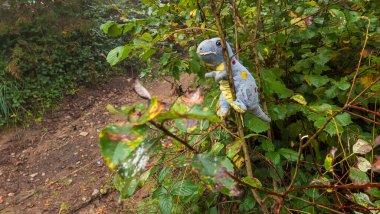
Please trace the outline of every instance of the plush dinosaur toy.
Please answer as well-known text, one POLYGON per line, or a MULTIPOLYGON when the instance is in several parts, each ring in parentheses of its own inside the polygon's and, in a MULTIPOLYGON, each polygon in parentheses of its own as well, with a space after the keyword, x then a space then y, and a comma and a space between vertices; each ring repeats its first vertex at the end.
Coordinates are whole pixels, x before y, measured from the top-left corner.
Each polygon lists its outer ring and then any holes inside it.
POLYGON ((237 112, 243 113, 248 110, 250 111, 259 118, 270 123, 271 120, 268 115, 264 113, 259 103, 259 96, 255 80, 251 74, 235 57, 229 44, 227 43, 228 54, 231 58, 231 65, 234 83, 236 91, 236 100, 233 100, 231 90, 227 80, 228 76, 224 59, 222 46, 220 38, 214 38, 203 41, 198 47, 197 52, 198 56, 208 65, 216 68, 215 71, 210 72, 205 75, 206 78, 215 78, 215 81, 219 83, 221 92, 222 92, 219 98, 219 106, 218 115, 225 118, 231 105, 237 112))

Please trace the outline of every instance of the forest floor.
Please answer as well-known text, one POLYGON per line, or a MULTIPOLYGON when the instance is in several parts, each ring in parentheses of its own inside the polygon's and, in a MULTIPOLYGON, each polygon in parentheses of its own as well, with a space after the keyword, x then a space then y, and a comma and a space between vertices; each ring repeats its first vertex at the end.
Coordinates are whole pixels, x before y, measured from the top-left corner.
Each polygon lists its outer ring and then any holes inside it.
MULTIPOLYGON (((14 128, 0 134, 0 213, 133 213, 137 211, 139 202, 150 195, 149 185, 139 190, 133 198, 127 200, 123 203, 118 203, 118 193, 112 186, 112 175, 104 163, 99 151, 98 140, 98 133, 108 124, 124 119, 120 116, 110 114, 104 107, 108 104, 118 107, 125 105, 147 102, 138 97, 129 86, 126 77, 118 77, 112 79, 108 84, 91 88, 83 89, 76 94, 66 98, 59 106, 45 114, 43 121, 32 125, 26 128, 14 128)), ((155 80, 146 82, 144 86, 154 95, 164 102, 173 102, 176 98, 175 91, 170 83, 162 81, 155 80)), ((189 86, 191 77, 186 75, 181 77, 182 88, 186 90, 189 86)))

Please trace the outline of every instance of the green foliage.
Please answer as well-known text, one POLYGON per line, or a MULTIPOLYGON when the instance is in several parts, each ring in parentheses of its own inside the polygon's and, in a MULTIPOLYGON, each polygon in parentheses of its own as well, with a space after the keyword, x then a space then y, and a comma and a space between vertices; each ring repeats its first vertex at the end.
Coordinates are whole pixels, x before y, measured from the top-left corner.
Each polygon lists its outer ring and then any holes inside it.
POLYGON ((45 109, 50 107, 67 94, 74 94, 80 86, 92 84, 110 75, 111 71, 109 65, 106 65, 101 53, 119 42, 106 38, 97 28, 97 18, 102 14, 107 14, 99 3, 79 0, 71 0, 58 3, 49 2, 45 5, 34 3, 26 4, 16 1, 9 1, 0 7, 0 126, 13 122, 17 122, 29 116, 41 117, 45 109), (41 14, 37 16, 30 11, 41 14))
MULTIPOLYGON (((109 165, 126 183, 139 181, 140 173, 123 175, 122 164, 130 162, 135 148, 128 148, 137 141, 143 145, 156 141, 155 147, 146 151, 146 155, 154 154, 161 171, 150 173, 148 177, 157 179, 157 187, 153 191, 153 201, 162 213, 181 212, 200 213, 234 209, 233 202, 237 204, 241 212, 257 212, 260 208, 247 186, 239 186, 234 176, 243 184, 288 195, 281 206, 291 210, 315 213, 329 212, 326 208, 317 204, 331 204, 338 200, 345 204, 357 203, 367 207, 373 206, 379 199, 375 192, 372 199, 361 189, 347 197, 345 191, 331 188, 309 189, 309 185, 326 185, 367 184, 378 181, 378 176, 368 170, 378 148, 372 143, 379 132, 373 112, 378 112, 378 105, 380 82, 375 83, 380 63, 377 49, 379 45, 378 20, 379 13, 373 1, 334 2, 330 1, 262 1, 262 8, 257 8, 256 1, 238 1, 240 18, 244 20, 246 28, 238 24, 238 33, 234 32, 234 16, 227 1, 220 12, 223 27, 232 46, 236 47, 234 35, 238 36, 240 47, 239 57, 243 64, 254 74, 261 89, 261 100, 263 100, 273 121, 270 125, 247 113, 243 116, 245 137, 253 150, 250 157, 254 166, 254 178, 248 177, 245 171, 241 140, 236 137, 237 127, 232 115, 226 125, 213 114, 218 90, 215 84, 203 78, 207 68, 198 61, 195 47, 204 39, 216 36, 215 18, 208 1, 183 0, 170 2, 143 1, 134 8, 124 8, 118 20, 110 20, 101 26, 101 30, 113 38, 125 38, 125 43, 108 52, 107 60, 112 66, 128 58, 139 59, 144 67, 140 72, 141 77, 152 73, 178 78, 184 72, 198 74, 198 84, 209 90, 203 105, 189 106, 178 101, 169 108, 160 108, 159 101, 152 99, 149 107, 136 106, 114 111, 125 115, 129 122, 111 131, 109 127, 105 129, 101 138, 101 150, 109 165), (126 147, 117 159, 106 152, 110 149, 115 152, 122 142, 118 139, 124 139, 126 147), (358 64, 360 53, 363 58, 358 71, 357 78, 351 93, 351 86, 358 64), (130 135, 131 131, 143 127, 150 134, 136 133, 130 135), (253 44, 257 47, 258 65, 254 65, 253 44), (359 108, 348 108, 347 104, 354 99, 359 108), (368 32, 365 51, 361 53, 368 25, 368 32), (257 33, 259 40, 252 41, 252 32, 257 33), (268 131, 273 138, 269 139, 261 134, 268 131), (341 196, 329 194, 333 191, 340 191, 341 196), (260 22, 256 23, 259 10, 260 22), (307 141, 307 147, 299 149, 307 141), (196 151, 190 152, 189 145, 196 151), (181 190, 177 190, 180 185, 185 190, 181 190), (292 188, 302 189, 293 192, 292 188), (226 204, 223 200, 232 201, 226 204), (168 132, 177 137, 169 136, 168 132)), ((270 207, 279 201, 268 199, 265 204, 270 207)), ((268 192, 258 191, 262 197, 266 197, 268 192)), ((122 192, 121 197, 129 195, 122 192)), ((346 210, 331 206, 341 211, 346 210)))

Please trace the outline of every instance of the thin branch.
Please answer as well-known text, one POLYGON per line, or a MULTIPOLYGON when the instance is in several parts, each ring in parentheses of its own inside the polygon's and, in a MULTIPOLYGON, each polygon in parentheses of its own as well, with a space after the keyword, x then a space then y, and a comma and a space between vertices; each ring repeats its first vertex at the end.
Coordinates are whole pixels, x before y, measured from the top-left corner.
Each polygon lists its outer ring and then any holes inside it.
POLYGON ((380 125, 380 122, 378 122, 376 121, 363 116, 349 111, 347 110, 345 110, 346 112, 352 115, 360 118, 368 122, 373 123, 377 125, 380 125))
POLYGON ((367 112, 376 116, 380 117, 380 112, 373 111, 365 108, 353 105, 349 105, 348 108, 358 109, 359 110, 367 112))
POLYGON ((332 119, 334 117, 343 111, 343 110, 336 112, 327 119, 320 129, 316 130, 318 131, 316 132, 310 137, 306 143, 302 145, 302 149, 306 147, 321 133, 332 119))
POLYGON ((360 104, 376 95, 380 93, 380 88, 374 92, 366 97, 367 98, 364 98, 356 103, 354 104, 356 105, 360 104))
POLYGON ((376 83, 380 80, 380 76, 378 77, 373 81, 364 89, 354 98, 346 105, 351 105, 353 103, 364 93, 369 89, 376 83))
POLYGON ((338 185, 334 185, 336 184, 330 185, 316 185, 306 186, 296 187, 288 190, 283 193, 282 196, 284 197, 290 193, 291 192, 303 190, 314 189, 363 189, 375 187, 380 187, 380 183, 369 183, 367 184, 356 184, 338 185))
POLYGON ((176 140, 186 147, 194 153, 198 153, 197 151, 184 140, 175 135, 168 130, 163 126, 158 124, 153 121, 150 121, 150 123, 158 129, 162 131, 168 136, 176 140))
POLYGON ((250 188, 251 189, 260 191, 266 193, 270 195, 277 196, 278 198, 282 198, 285 196, 279 193, 268 190, 263 188, 257 187, 254 186, 250 184, 243 181, 237 177, 232 174, 228 172, 226 172, 233 180, 242 185, 250 188))
POLYGON ((361 51, 360 56, 356 70, 351 86, 349 91, 345 105, 347 105, 349 101, 352 91, 356 81, 356 79, 358 75, 361 64, 361 62, 365 49, 367 43, 369 30, 370 24, 370 19, 369 19, 366 17, 362 16, 362 18, 366 18, 368 20, 368 24, 366 29, 366 33, 364 43, 361 51))

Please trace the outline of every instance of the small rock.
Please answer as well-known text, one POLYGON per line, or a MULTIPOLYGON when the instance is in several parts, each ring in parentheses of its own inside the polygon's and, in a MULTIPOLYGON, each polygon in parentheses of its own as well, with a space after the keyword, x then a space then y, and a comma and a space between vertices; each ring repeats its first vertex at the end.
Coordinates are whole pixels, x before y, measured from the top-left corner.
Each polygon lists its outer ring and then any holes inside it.
POLYGON ((2 196, 0 196, 0 203, 1 205, 4 201, 2 196))
POLYGON ((80 134, 80 136, 84 136, 84 137, 88 135, 90 133, 86 132, 80 132, 79 136, 80 134))
POLYGON ((44 171, 41 175, 44 176, 45 176, 45 175, 44 171))
POLYGON ((77 161, 76 163, 77 165, 81 164, 81 161, 77 161))
POLYGON ((38 175, 38 173, 34 173, 29 175, 32 179, 33 178, 38 175))
POLYGON ((2 173, 4 172, 0 171, 0 176, 4 174, 2 173))
POLYGON ((99 194, 99 190, 98 189, 94 189, 92 193, 93 198, 94 197, 98 195, 99 194))
POLYGON ((10 197, 12 197, 16 194, 12 192, 10 193, 8 193, 9 198, 10 197))
POLYGON ((7 179, 8 182, 10 182, 10 179, 7 179))
POLYGON ((82 197, 82 201, 86 201, 86 197, 82 197))
POLYGON ((15 153, 11 153, 11 156, 14 157, 15 155, 15 153))

